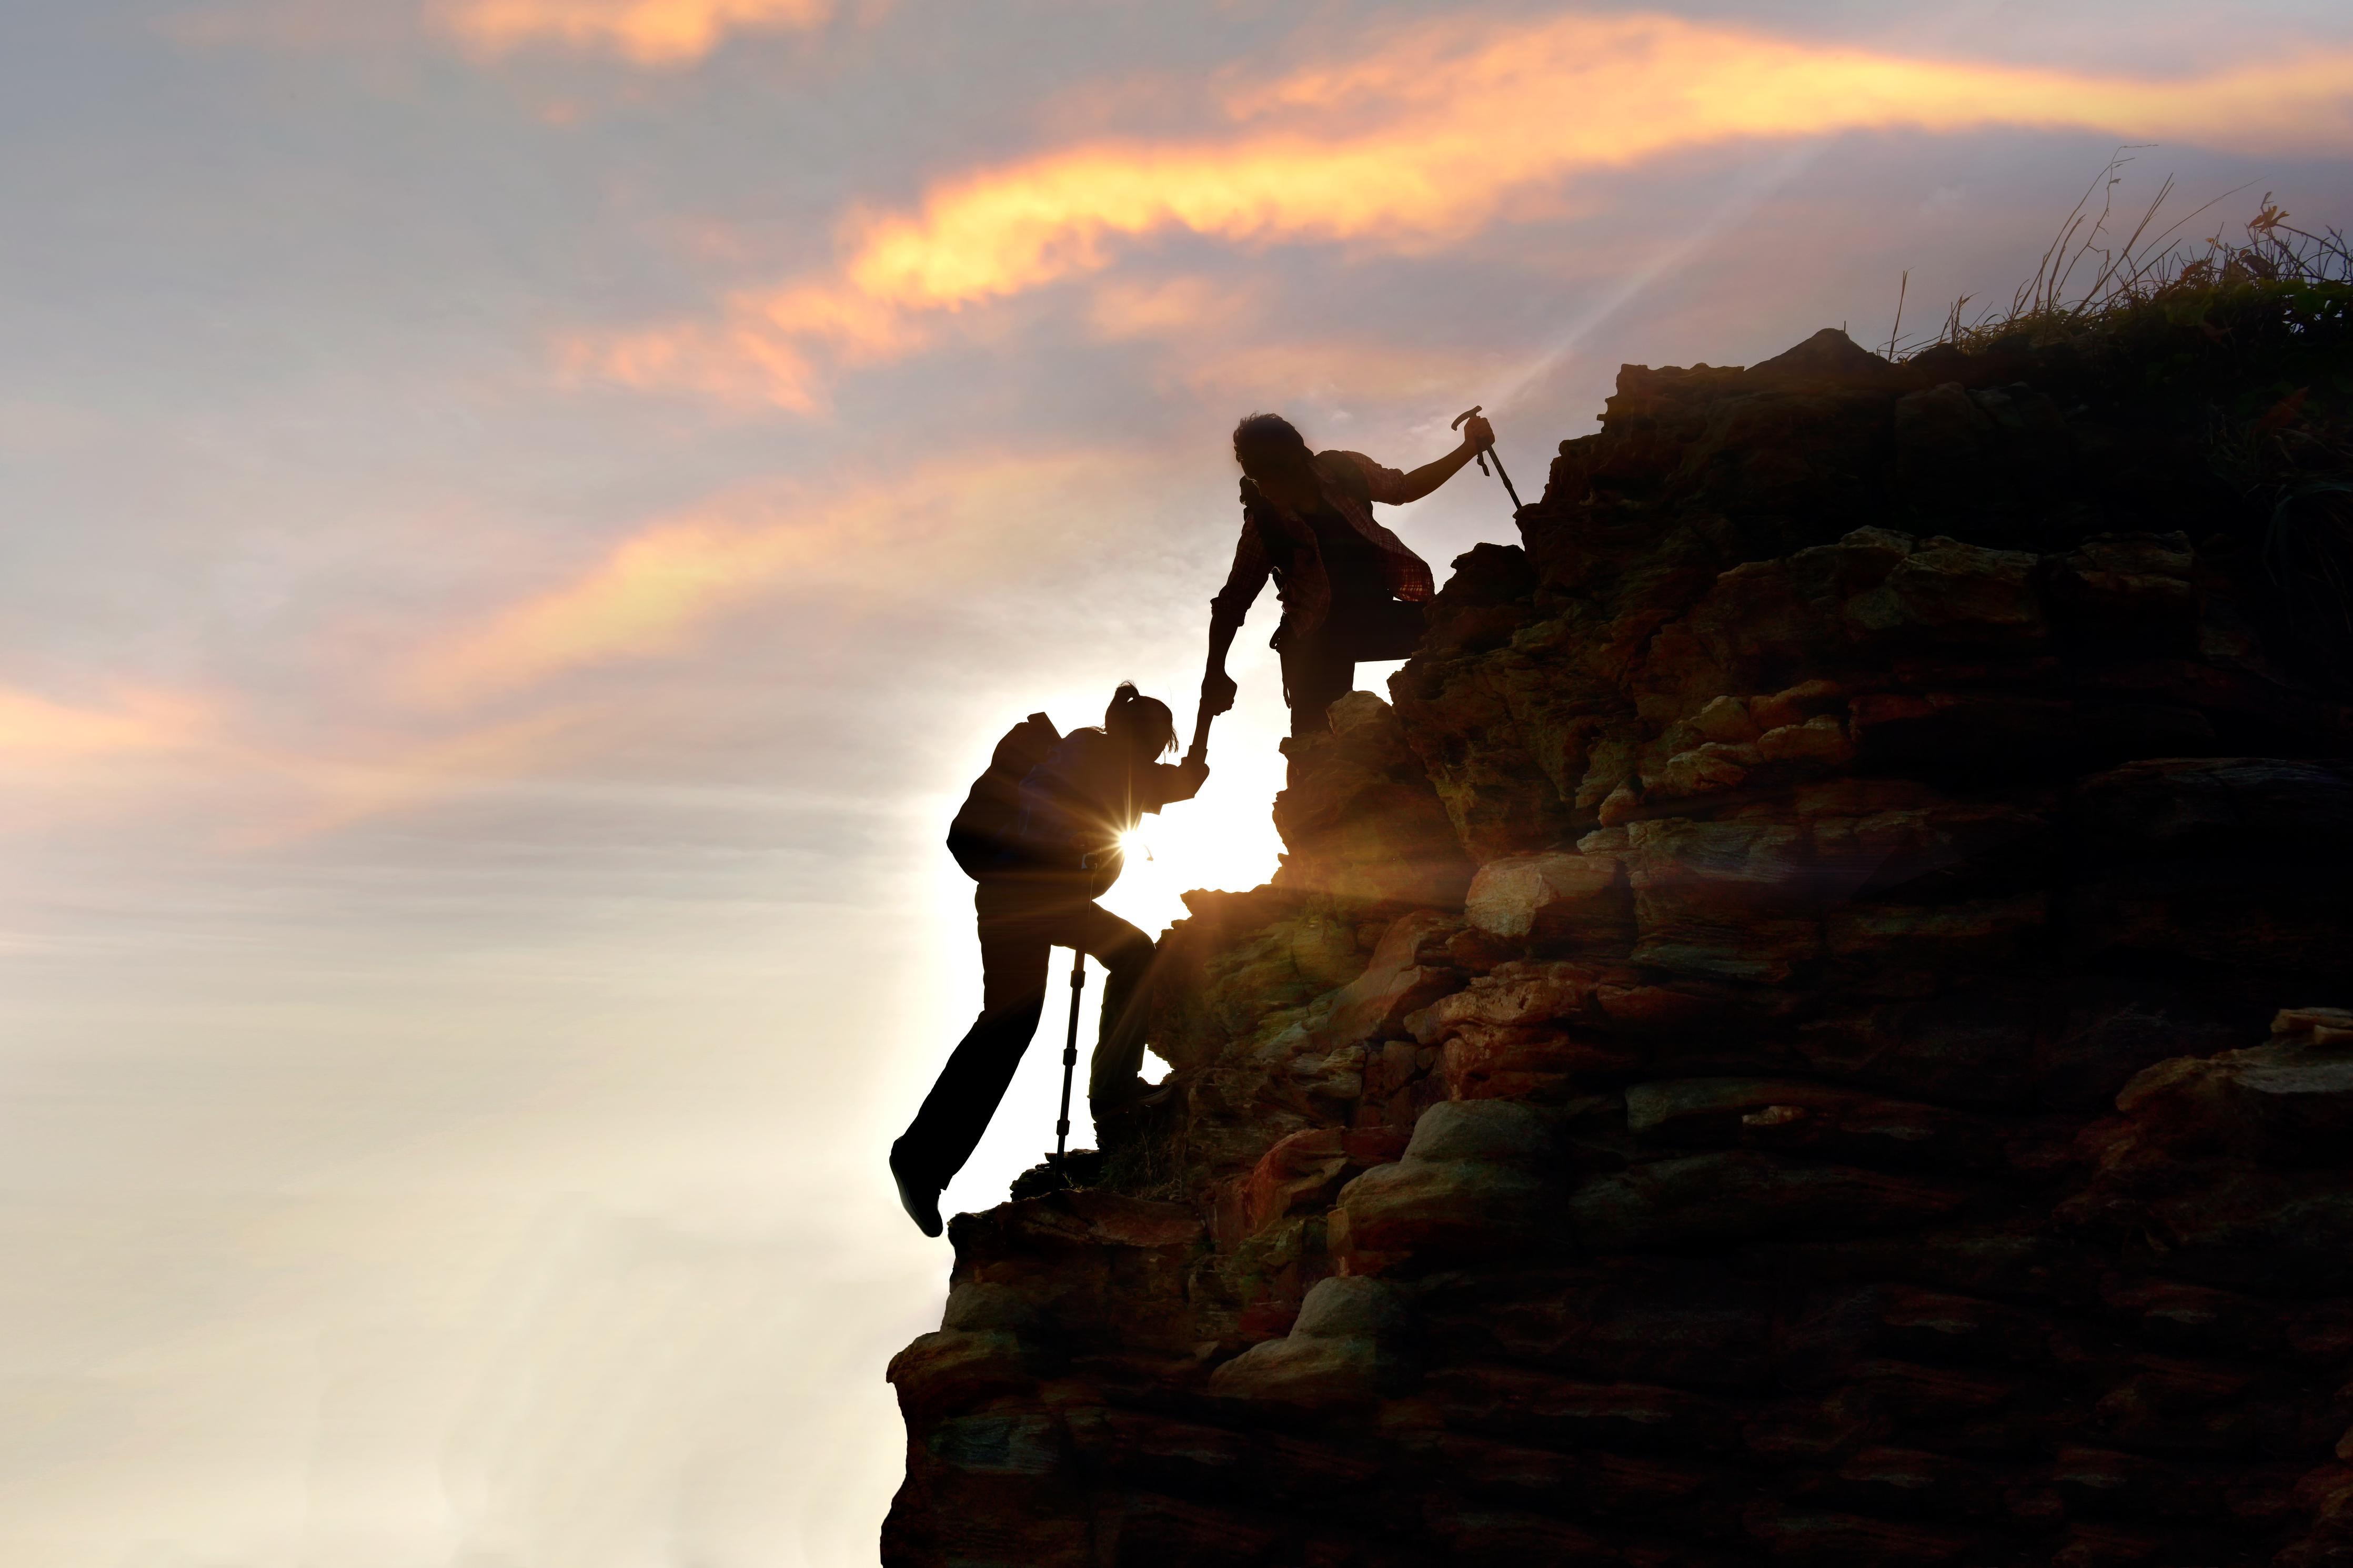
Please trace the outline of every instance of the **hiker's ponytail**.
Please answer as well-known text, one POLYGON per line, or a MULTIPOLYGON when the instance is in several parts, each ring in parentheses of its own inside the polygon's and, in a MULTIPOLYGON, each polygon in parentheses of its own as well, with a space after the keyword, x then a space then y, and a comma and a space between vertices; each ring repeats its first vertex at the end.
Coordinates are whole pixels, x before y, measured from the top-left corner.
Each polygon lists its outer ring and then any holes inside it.
POLYGON ((1122 682, 1116 689, 1104 715, 1104 730, 1113 736, 1138 742, 1154 756, 1174 749, 1176 740, 1173 713, 1161 700, 1142 695, 1133 682, 1122 682))

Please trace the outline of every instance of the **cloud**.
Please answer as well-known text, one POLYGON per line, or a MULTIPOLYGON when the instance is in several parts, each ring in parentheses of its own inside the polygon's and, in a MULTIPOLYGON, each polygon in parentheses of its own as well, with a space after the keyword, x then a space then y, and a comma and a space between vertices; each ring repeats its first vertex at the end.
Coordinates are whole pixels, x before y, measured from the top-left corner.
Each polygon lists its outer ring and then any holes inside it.
POLYGON ((575 369, 597 367, 621 384, 757 395, 797 412, 818 410, 828 368, 906 353, 924 342, 921 321, 1112 268, 1128 244, 1180 232, 1242 247, 1338 242, 1406 254, 1440 248, 1508 217, 1558 212, 1562 188, 1577 177, 1696 148, 1870 130, 1957 132, 1996 125, 2084 130, 2126 140, 2183 140, 2252 150, 2341 145, 2353 128, 2353 55, 2319 50, 2194 77, 2157 79, 1898 56, 1655 16, 1575 16, 1529 25, 1439 23, 1399 33, 1358 57, 1222 89, 1216 130, 1185 138, 1097 139, 941 180, 913 211, 851 213, 836 272, 730 300, 718 325, 686 323, 611 341, 603 356, 574 348, 575 369))
POLYGON ((732 493, 646 524, 562 585, 528 596, 427 648, 398 683, 404 697, 429 705, 460 704, 528 687, 574 669, 625 659, 662 656, 688 646, 708 622, 776 596, 891 593, 909 585, 963 584, 995 563, 1018 558, 1008 548, 1018 534, 1056 512, 1055 495, 1116 482, 1110 453, 964 457, 934 464, 896 480, 823 491, 791 486, 732 493))
POLYGON ((14 767, 75 763, 129 754, 167 752, 187 749, 205 739, 214 721, 211 703, 188 694, 151 689, 127 689, 103 706, 74 707, 23 690, 0 688, 0 760, 14 767))
POLYGON ((7 831, 39 829, 68 820, 111 819, 148 811, 160 801, 207 800, 198 812, 216 824, 210 841, 247 848, 300 838, 527 773, 543 766, 584 728, 585 709, 549 710, 453 733, 418 736, 398 725, 376 726, 338 743, 267 742, 222 721, 219 703, 187 692, 126 686, 104 704, 71 705, 19 689, 0 687, 0 788, 9 798, 7 831))
POLYGON ((532 44, 553 43, 577 49, 607 52, 647 67, 681 67, 702 59, 731 33, 755 31, 812 31, 825 26, 833 14, 832 0, 448 0, 438 9, 438 21, 470 47, 485 55, 501 55, 532 44))
POLYGON ((768 404, 801 414, 817 415, 827 407, 824 374, 812 355, 822 345, 832 365, 851 366, 902 357, 923 346, 930 335, 921 323, 880 300, 836 285, 797 284, 774 289, 744 291, 731 298, 718 323, 690 322, 617 334, 568 336, 559 345, 562 374, 573 384, 607 383, 635 389, 689 391, 723 402, 768 404))

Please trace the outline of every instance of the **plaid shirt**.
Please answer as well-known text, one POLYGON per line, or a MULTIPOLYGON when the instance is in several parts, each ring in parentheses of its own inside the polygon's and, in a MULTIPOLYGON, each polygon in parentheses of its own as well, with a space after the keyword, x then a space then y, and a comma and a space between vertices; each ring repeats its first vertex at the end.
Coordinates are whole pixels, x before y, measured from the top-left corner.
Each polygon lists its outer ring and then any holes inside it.
MULTIPOLYGON (((1297 633, 1314 632, 1323 625, 1331 611, 1331 587, 1312 525, 1262 494, 1247 477, 1241 482, 1244 523, 1228 581, 1212 601, 1211 627, 1239 627, 1270 576, 1275 578, 1283 612, 1282 628, 1297 633)), ((1435 592, 1430 567, 1372 517, 1371 503, 1402 504, 1405 475, 1357 453, 1333 449, 1314 459, 1324 501, 1377 551, 1390 591, 1398 600, 1428 601, 1435 592)))

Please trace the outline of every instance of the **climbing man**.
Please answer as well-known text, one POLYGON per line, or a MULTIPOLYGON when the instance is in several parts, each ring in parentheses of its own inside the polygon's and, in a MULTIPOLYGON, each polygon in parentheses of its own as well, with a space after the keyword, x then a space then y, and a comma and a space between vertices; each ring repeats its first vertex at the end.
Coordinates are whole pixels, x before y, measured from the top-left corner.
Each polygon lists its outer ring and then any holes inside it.
POLYGON ((941 1234, 938 1196, 978 1144, 1039 1021, 1047 988, 1050 950, 1060 945, 1093 956, 1109 971, 1088 1093, 1098 1123, 1134 1110, 1152 1092, 1140 1077, 1145 1026, 1144 989, 1155 952, 1151 938, 1095 903, 1124 868, 1121 838, 1145 814, 1196 796, 1208 773, 1198 752, 1175 765, 1157 762, 1177 741, 1168 707, 1124 682, 1114 693, 1102 725, 1058 737, 1044 714, 1035 715, 1006 736, 950 832, 949 847, 976 881, 976 906, 983 969, 984 1005, 905 1132, 892 1146, 890 1163, 902 1205, 927 1237, 941 1234))
POLYGON ((1242 530, 1229 579, 1212 602, 1208 659, 1201 697, 1204 713, 1220 713, 1232 707, 1237 689, 1224 667, 1232 640, 1270 574, 1275 579, 1283 613, 1271 644, 1278 650, 1293 736, 1327 730, 1327 707, 1352 689, 1356 662, 1409 658, 1419 645, 1433 585, 1430 566, 1371 516, 1372 503, 1407 504, 1431 493, 1494 441, 1491 425, 1474 413, 1464 422, 1461 443, 1453 452, 1408 473, 1347 450, 1312 453, 1298 431, 1279 415, 1252 414, 1233 430, 1234 455, 1241 468, 1242 530))

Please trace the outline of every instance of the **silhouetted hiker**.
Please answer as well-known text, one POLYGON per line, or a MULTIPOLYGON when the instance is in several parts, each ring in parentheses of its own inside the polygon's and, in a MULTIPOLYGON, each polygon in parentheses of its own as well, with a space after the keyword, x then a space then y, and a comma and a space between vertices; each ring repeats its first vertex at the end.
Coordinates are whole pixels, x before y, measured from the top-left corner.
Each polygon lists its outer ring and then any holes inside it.
POLYGON ((956 1048, 905 1133, 893 1145, 890 1162, 902 1204, 927 1236, 941 1233, 937 1197, 979 1142, 1040 1019, 1052 946, 1072 948, 1096 958, 1110 972, 1087 1093, 1098 1121, 1134 1109, 1151 1091, 1140 1078, 1145 1026, 1142 989, 1155 952, 1151 938, 1095 903, 1124 868, 1120 838, 1144 814, 1194 796, 1208 775, 1207 763, 1192 758, 1173 766, 1155 760, 1176 744, 1173 717, 1166 705, 1123 683, 1106 710, 1103 726, 1057 737, 1045 715, 1036 715, 1007 735, 950 833, 950 848, 978 883, 975 898, 984 975, 983 1010, 956 1048), (1040 762, 1017 773, 1008 759, 1026 759, 1050 745, 1040 762))
POLYGON ((1233 449, 1242 470, 1243 528, 1229 579, 1212 602, 1208 663, 1202 689, 1203 711, 1221 714, 1232 706, 1237 687, 1224 668, 1229 645, 1270 574, 1276 582, 1283 615, 1271 644, 1278 650, 1294 736, 1325 731, 1328 705, 1352 689, 1356 661, 1408 658, 1419 641, 1433 585, 1430 566, 1372 518, 1372 503, 1404 504, 1429 495, 1494 440, 1491 425, 1474 414, 1467 421, 1457 450, 1406 474, 1358 454, 1339 449, 1313 454, 1297 430, 1280 416, 1253 413, 1234 428, 1233 449))

